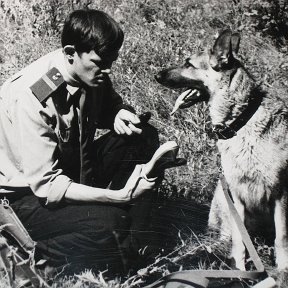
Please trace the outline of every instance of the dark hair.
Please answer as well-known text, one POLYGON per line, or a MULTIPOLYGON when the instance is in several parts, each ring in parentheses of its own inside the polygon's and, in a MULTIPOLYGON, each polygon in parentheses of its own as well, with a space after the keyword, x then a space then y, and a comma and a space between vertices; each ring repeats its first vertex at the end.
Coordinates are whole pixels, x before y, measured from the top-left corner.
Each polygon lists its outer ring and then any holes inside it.
POLYGON ((116 21, 104 12, 92 9, 90 10, 77 10, 71 13, 66 20, 63 27, 61 41, 63 47, 67 45, 74 45, 76 50, 78 53, 85 52, 89 52, 93 49, 99 55, 108 54, 119 50, 122 45, 124 37, 124 33, 116 21))

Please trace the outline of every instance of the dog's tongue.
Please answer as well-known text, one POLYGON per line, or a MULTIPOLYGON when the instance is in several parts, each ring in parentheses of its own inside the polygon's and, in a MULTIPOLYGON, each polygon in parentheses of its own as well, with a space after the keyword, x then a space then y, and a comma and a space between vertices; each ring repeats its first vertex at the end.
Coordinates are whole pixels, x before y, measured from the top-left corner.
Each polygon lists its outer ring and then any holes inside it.
POLYGON ((185 100, 196 93, 200 93, 195 89, 189 89, 185 90, 182 94, 181 92, 180 96, 176 99, 175 104, 171 113, 170 114, 171 116, 175 114, 176 111, 180 108, 181 108, 181 105, 185 104, 186 101, 185 100))

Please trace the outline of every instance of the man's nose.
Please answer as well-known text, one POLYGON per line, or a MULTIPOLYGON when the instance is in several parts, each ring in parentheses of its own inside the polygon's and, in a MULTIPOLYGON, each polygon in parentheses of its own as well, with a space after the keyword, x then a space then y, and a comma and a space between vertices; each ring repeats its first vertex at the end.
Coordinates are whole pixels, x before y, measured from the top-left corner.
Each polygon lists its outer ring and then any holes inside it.
POLYGON ((107 74, 111 74, 111 69, 109 68, 105 68, 107 69, 101 69, 101 73, 107 74))

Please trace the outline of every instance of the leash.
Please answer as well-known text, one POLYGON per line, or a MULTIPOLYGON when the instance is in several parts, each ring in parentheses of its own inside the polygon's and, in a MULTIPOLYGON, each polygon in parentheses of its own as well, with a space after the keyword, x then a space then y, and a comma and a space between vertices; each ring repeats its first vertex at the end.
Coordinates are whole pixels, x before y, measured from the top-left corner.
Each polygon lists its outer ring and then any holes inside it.
POLYGON ((263 272, 265 269, 263 264, 253 244, 245 226, 237 211, 231 198, 228 186, 228 184, 223 174, 220 174, 220 179, 222 186, 225 198, 227 202, 232 216, 241 234, 243 243, 244 243, 254 264, 256 268, 259 272, 263 272))
POLYGON ((218 282, 216 283, 224 283, 228 281, 233 282, 233 279, 239 279, 257 281, 262 280, 252 287, 257 288, 270 288, 275 287, 276 283, 272 277, 268 277, 263 264, 251 240, 246 228, 237 211, 231 198, 228 184, 223 174, 221 174, 220 179, 225 197, 232 216, 241 234, 243 242, 256 268, 256 271, 226 270, 186 270, 172 273, 161 278, 155 282, 143 288, 158 288, 156 287, 167 288, 207 288, 211 279, 218 282))

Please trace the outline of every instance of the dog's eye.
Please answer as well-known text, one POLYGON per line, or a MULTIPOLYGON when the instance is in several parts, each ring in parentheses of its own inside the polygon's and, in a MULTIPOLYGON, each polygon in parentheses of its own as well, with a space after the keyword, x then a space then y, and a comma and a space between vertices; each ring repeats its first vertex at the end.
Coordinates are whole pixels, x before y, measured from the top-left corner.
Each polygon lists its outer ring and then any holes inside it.
POLYGON ((191 58, 187 58, 184 65, 186 69, 187 68, 191 67, 196 69, 196 68, 193 64, 191 60, 191 58))

